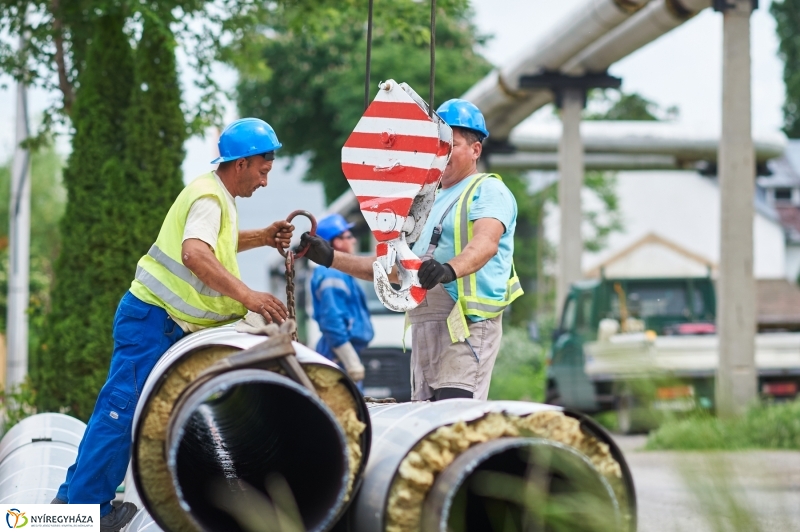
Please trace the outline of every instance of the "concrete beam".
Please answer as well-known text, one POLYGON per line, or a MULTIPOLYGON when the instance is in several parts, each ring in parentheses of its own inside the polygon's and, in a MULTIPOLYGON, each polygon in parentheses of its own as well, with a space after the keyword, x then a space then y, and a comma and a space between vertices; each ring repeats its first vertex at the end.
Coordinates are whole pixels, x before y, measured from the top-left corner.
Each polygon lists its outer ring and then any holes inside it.
POLYGON ((585 96, 585 88, 562 88, 561 99, 562 105, 560 113, 563 126, 561 141, 559 147, 559 179, 558 190, 560 213, 560 235, 558 253, 557 305, 560 313, 571 284, 582 278, 581 260, 583 248, 581 227, 582 223, 582 207, 581 194, 584 178, 584 154, 580 131, 581 117, 584 106, 585 96))
POLYGON ((757 381, 754 361, 756 322, 756 301, 753 271, 753 199, 755 183, 755 157, 751 129, 751 88, 750 17, 752 10, 752 0, 734 0, 723 13, 723 37, 722 136, 718 158, 721 202, 721 248, 720 253, 717 314, 720 354, 716 385, 716 399, 717 413, 724 417, 740 415, 757 396, 757 381))

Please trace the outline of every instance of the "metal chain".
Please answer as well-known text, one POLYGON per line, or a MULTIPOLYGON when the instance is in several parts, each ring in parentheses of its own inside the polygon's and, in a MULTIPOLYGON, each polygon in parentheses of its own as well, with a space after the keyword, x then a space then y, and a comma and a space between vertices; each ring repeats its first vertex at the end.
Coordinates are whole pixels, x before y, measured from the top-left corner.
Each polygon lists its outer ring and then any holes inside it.
MULTIPOLYGON (((294 262, 295 255, 293 251, 286 252, 285 265, 286 295, 286 304, 288 311, 288 318, 296 321, 295 285, 295 260, 294 262)), ((297 330, 296 327, 292 333, 292 341, 298 341, 297 330)))
MULTIPOLYGON (((295 259, 303 257, 310 247, 307 247, 297 253, 289 249, 277 248, 280 254, 285 257, 286 302, 288 313, 288 319, 296 320, 295 285, 295 259)), ((311 228, 308 234, 315 236, 317 224, 315 217, 310 212, 303 210, 295 210, 286 219, 289 223, 298 215, 304 216, 311 221, 311 228)), ((292 340, 298 341, 297 328, 292 334, 292 340)))
POLYGON ((431 0, 430 32, 430 62, 429 95, 429 117, 433 118, 434 106, 435 71, 435 47, 436 9, 436 0, 431 0))

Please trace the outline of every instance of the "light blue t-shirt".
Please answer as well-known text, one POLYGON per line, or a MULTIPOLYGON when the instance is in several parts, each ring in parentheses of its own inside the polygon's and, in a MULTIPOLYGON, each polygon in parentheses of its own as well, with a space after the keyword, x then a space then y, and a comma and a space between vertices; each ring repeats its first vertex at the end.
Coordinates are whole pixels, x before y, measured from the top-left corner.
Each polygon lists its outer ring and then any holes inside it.
MULTIPOLYGON (((489 177, 473 193, 474 199, 469 212, 469 219, 473 221, 483 218, 495 218, 503 224, 505 230, 500 240, 497 254, 482 268, 477 273, 477 296, 501 301, 505 298, 507 282, 510 277, 514 245, 514 234, 517 216, 517 205, 513 195, 500 179, 489 177)), ((432 209, 420 237, 411 250, 421 258, 427 251, 433 231, 447 209, 464 191, 472 181, 472 176, 452 187, 438 190, 432 209)), ((456 204, 448 212, 443 222, 443 232, 432 258, 441 263, 449 262, 455 255, 454 231, 456 204)), ((455 301, 457 297, 457 283, 454 281, 443 286, 455 301)), ((472 322, 484 319, 471 316, 472 322)))

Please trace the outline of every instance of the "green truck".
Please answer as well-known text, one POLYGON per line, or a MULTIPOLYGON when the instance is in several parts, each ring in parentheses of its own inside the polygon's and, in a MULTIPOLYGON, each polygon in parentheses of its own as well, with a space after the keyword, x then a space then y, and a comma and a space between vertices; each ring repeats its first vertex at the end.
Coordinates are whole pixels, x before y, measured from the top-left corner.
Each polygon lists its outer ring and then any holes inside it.
MULTIPOLYGON (((713 280, 708 277, 694 278, 656 278, 616 279, 604 278, 579 282, 573 285, 565 302, 548 357, 546 402, 586 412, 616 411, 619 429, 626 432, 649 428, 657 423, 664 412, 680 412, 699 408, 714 410, 714 380, 719 358, 715 321, 716 301, 713 280)), ((756 364, 761 394, 779 399, 796 397, 800 386, 800 332, 765 332, 756 335, 756 364)))

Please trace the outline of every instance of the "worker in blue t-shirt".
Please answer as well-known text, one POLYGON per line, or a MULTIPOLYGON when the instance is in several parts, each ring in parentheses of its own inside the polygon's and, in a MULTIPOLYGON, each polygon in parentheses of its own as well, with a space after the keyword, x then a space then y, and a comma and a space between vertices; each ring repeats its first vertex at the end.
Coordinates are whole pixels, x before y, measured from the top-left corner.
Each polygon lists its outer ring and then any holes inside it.
MULTIPOLYGON (((492 372, 502 339, 502 313, 522 292, 513 263, 514 236, 517 216, 517 205, 513 195, 497 174, 479 173, 477 167, 488 132, 483 115, 473 103, 459 99, 452 99, 442 104, 436 112, 453 130, 452 152, 441 179, 441 184, 423 229, 412 250, 422 261, 419 271, 419 285, 428 291, 423 302, 407 313, 412 335, 411 368, 412 400, 438 400, 464 398, 487 400, 492 372)), ((305 233, 300 243, 311 246, 306 256, 309 260, 366 280, 374 280, 374 258, 350 255, 330 246, 325 240, 305 233)))
MULTIPOLYGON (((314 319, 318 322, 322 335, 316 347, 317 351, 326 357, 339 363, 353 380, 359 383, 364 380, 364 367, 360 360, 359 355, 372 339, 374 334, 364 292, 360 285, 352 276, 331 268, 320 266, 314 270, 311 280, 311 292, 313 300, 314 319)), ((350 231, 352 226, 340 214, 332 214, 319 221, 317 228, 317 236, 327 241, 333 249, 350 254, 356 250, 356 239, 350 231)))

